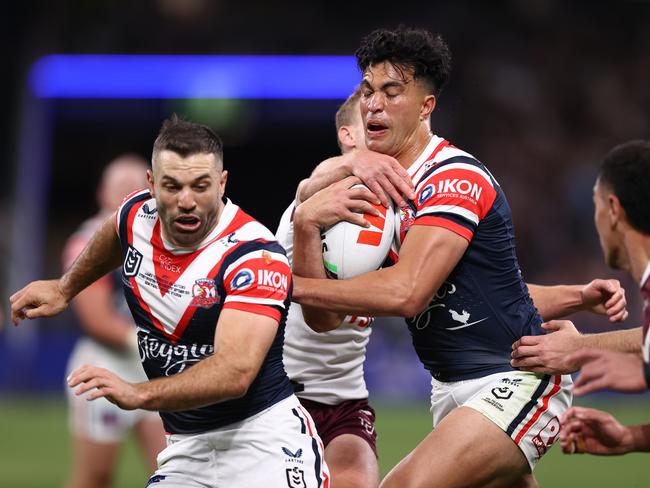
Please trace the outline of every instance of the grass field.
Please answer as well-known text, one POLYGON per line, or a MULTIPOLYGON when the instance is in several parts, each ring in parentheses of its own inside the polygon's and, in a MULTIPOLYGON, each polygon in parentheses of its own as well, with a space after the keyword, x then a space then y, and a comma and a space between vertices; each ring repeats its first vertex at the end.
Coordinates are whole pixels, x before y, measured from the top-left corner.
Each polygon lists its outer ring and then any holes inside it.
MULTIPOLYGON (((48 488, 60 487, 64 482, 69 461, 69 450, 65 404, 62 400, 34 397, 0 401, 0 488, 48 488)), ((622 457, 565 456, 555 446, 536 470, 536 475, 542 487, 573 488, 583 487, 596 488, 640 487, 647 486, 648 456, 643 454, 635 454, 622 457)), ((377 405, 377 429, 379 433, 379 451, 382 474, 386 472, 404 456, 429 430, 430 417, 425 404, 418 406, 397 406, 377 405)), ((129 442, 122 453, 122 461, 115 485, 120 488, 143 487, 148 474, 142 465, 139 454, 133 443, 129 442)), ((595 406, 611 411, 624 423, 642 423, 650 420, 650 407, 642 402, 626 403, 600 403, 595 406)), ((458 459, 459 469, 462 469, 462 459, 458 459)))

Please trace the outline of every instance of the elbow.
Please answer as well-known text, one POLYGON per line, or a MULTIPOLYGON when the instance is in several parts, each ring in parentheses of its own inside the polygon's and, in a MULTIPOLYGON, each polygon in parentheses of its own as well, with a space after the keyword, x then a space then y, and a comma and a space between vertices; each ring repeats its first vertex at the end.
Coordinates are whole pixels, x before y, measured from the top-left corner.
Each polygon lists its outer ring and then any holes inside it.
POLYGON ((303 307, 303 317, 306 323, 314 332, 321 333, 333 330, 339 327, 342 321, 338 316, 334 317, 329 313, 308 313, 303 307))
POLYGON ((227 397, 230 399, 235 399, 244 397, 247 394, 250 387, 255 378, 256 374, 245 372, 238 375, 238 377, 231 382, 229 390, 227 397))
POLYGON ((392 308, 389 314, 407 318, 416 316, 426 308, 430 300, 419 292, 414 283, 409 283, 398 286, 394 291, 391 302, 392 308))
POLYGON ((340 324, 340 322, 333 323, 333 322, 320 321, 316 321, 304 320, 307 324, 314 332, 321 333, 327 332, 336 329, 340 324))

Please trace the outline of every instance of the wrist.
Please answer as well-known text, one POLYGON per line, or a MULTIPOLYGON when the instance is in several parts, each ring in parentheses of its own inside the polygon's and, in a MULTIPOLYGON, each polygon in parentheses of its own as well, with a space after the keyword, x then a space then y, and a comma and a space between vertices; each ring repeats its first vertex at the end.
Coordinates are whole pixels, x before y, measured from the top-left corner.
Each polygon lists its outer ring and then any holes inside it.
POLYGON ((569 292, 568 294, 572 299, 570 306, 573 312, 585 311, 589 311, 593 309, 597 304, 590 303, 586 294, 586 288, 590 285, 586 284, 587 285, 575 285, 569 286, 569 292))
POLYGON ((625 427, 625 432, 623 437, 622 448, 624 449, 624 453, 645 451, 646 452, 650 450, 650 445, 648 445, 648 440, 646 430, 648 430, 648 425, 636 425, 634 426, 625 427))
POLYGON ((153 410, 159 410, 155 404, 155 400, 151 386, 152 386, 152 381, 146 381, 148 382, 133 384, 136 395, 136 409, 153 410))
POLYGON ((313 217, 310 213, 304 203, 302 203, 296 207, 294 214, 293 222, 294 226, 294 231, 299 233, 304 232, 314 232, 314 230, 320 233, 320 227, 318 222, 313 217))
POLYGON ((61 296, 67 304, 72 300, 76 294, 75 290, 72 287, 67 275, 65 275, 59 279, 57 283, 57 289, 61 296))

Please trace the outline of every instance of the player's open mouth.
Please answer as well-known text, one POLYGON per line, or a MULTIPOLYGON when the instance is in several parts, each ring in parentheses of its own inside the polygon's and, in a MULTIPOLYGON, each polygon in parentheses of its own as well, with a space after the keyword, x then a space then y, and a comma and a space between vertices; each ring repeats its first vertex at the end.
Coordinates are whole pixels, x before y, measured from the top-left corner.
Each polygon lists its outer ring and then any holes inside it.
POLYGON ((200 227, 201 223, 200 219, 194 216, 188 216, 181 216, 177 217, 174 221, 175 226, 179 231, 184 232, 195 232, 200 227))
POLYGON ((382 123, 378 121, 368 121, 366 128, 368 135, 376 136, 381 135, 387 131, 387 126, 382 123))

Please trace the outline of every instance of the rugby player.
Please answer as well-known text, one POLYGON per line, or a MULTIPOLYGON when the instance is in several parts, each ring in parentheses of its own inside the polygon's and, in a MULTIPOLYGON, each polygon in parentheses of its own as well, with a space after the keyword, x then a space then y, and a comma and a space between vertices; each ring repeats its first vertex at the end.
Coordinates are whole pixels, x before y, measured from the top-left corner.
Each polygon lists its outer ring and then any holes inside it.
MULTIPOLYGON (((443 139, 430 133, 422 123, 432 113, 439 93, 448 78, 450 54, 442 39, 425 31, 400 28, 392 31, 378 30, 365 37, 356 55, 363 74, 361 104, 368 148, 395 157, 414 180, 416 195, 400 213, 401 221, 399 258, 396 265, 349 280, 327 280, 297 277, 319 275, 321 267, 320 224, 308 207, 297 207, 294 218, 294 269, 296 285, 294 298, 301 304, 308 322, 335 312, 362 315, 392 315, 411 317, 407 320, 419 358, 432 374, 432 407, 435 429, 386 477, 382 486, 536 486, 531 470, 557 437, 560 415, 570 406, 570 378, 515 371, 510 364, 511 344, 525 334, 542 334, 541 319, 522 280, 516 259, 510 210, 499 184, 482 163, 443 139), (462 459, 463 469, 458 469, 457 461, 462 459)), ((337 184, 345 192, 354 179, 347 179, 337 184)))
MULTIPOLYGON (((604 388, 626 392, 642 392, 650 386, 650 262, 650 209, 647 204, 647 196, 650 191, 650 140, 636 140, 616 147, 609 152, 602 163, 599 176, 594 187, 595 223, 606 262, 610 267, 627 271, 639 284, 644 303, 641 341, 636 343, 640 350, 634 354, 602 349, 577 351, 569 358, 582 369, 575 388, 576 394, 584 394, 604 388)), ((561 442, 564 452, 586 452, 594 454, 623 454, 629 452, 650 450, 650 424, 627 427, 623 426, 609 414, 592 409, 572 408, 565 415, 561 442)))
MULTIPOLYGON (((299 304, 293 302, 288 315, 284 351, 285 367, 301 402, 313 417, 325 445, 325 456, 334 485, 340 487, 375 487, 379 484, 376 454, 375 410, 368 404, 368 393, 364 379, 364 365, 366 348, 371 332, 372 318, 339 315, 326 327, 336 329, 318 334, 306 324, 299 304)), ((377 191, 380 195, 408 195, 412 190, 410 177, 394 158, 367 150, 365 146, 365 133, 359 106, 360 91, 358 87, 342 105, 336 115, 337 138, 343 157, 324 161, 316 168, 309 179, 300 183, 294 203, 287 208, 282 217, 276 236, 291 262, 293 251, 293 214, 296 204, 312 207, 314 201, 308 200, 312 195, 329 184, 348 176, 356 175, 369 186, 374 182, 380 181, 377 191)), ((620 319, 626 314, 623 290, 615 283, 605 280, 596 280, 584 286, 566 286, 544 287, 529 285, 537 306, 544 317, 562 316, 578 309, 588 309, 608 314, 614 319, 620 319), (603 301, 609 302, 609 307, 604 307, 603 301)), ((322 208, 313 211, 326 221, 338 197, 322 198, 314 198, 324 203, 322 208)), ((365 223, 361 216, 350 214, 349 218, 360 224, 365 223)), ((422 123, 429 127, 429 118, 422 123)))
MULTIPOLYGON (((76 488, 110 486, 116 470, 120 446, 132 431, 150 468, 155 470, 157 454, 166 446, 161 420, 157 414, 143 410, 122 410, 104 398, 89 403, 68 389, 71 434, 73 439, 73 456, 69 487, 76 488)), ((141 382, 147 380, 140 364, 135 327, 122 291, 121 276, 115 272, 101 278, 76 296, 72 304, 84 333, 76 343, 68 362, 67 373, 87 363, 113 371, 129 382, 141 382)), ((146 185, 147 162, 137 155, 123 155, 110 162, 103 171, 97 194, 99 213, 84 222, 68 240, 63 253, 64 269, 69 268, 95 232, 108 217, 116 211, 125 196, 146 185)))
MULTIPOLYGON (((375 412, 368 402, 368 393, 364 379, 364 366, 366 348, 371 332, 371 318, 340 316, 337 330, 321 333, 314 332, 304 321, 300 305, 293 303, 288 313, 283 356, 286 371, 302 404, 309 412, 314 420, 325 447, 325 456, 330 472, 332 485, 341 488, 373 488, 379 485, 379 473, 376 455, 375 412)), ((342 105, 336 115, 337 140, 343 154, 348 154, 359 146, 363 147, 365 138, 359 108, 360 90, 356 90, 342 105)), ((284 248, 291 263, 293 250, 293 228, 292 217, 296 205, 314 183, 306 180, 299 186, 296 199, 283 214, 275 236, 284 248)), ((412 191, 409 187, 410 181, 404 171, 405 178, 404 183, 406 191, 412 191)), ((372 168, 378 168, 381 164, 375 164, 372 168)))
POLYGON ((159 410, 167 436, 167 446, 158 457, 158 468, 148 483, 167 487, 220 486, 329 486, 329 477, 320 441, 311 418, 297 400, 282 364, 282 342, 292 283, 287 258, 272 233, 224 197, 227 175, 223 168, 223 153, 220 139, 210 128, 173 117, 164 123, 153 147, 152 170, 147 172, 148 189, 129 195, 115 214, 105 222, 72 266, 59 280, 33 282, 11 297, 13 322, 60 313, 81 290, 121 264, 124 292, 138 328, 138 346, 149 381, 129 384, 107 369, 86 365, 70 373, 68 385, 90 400, 104 397, 124 409, 159 410))

